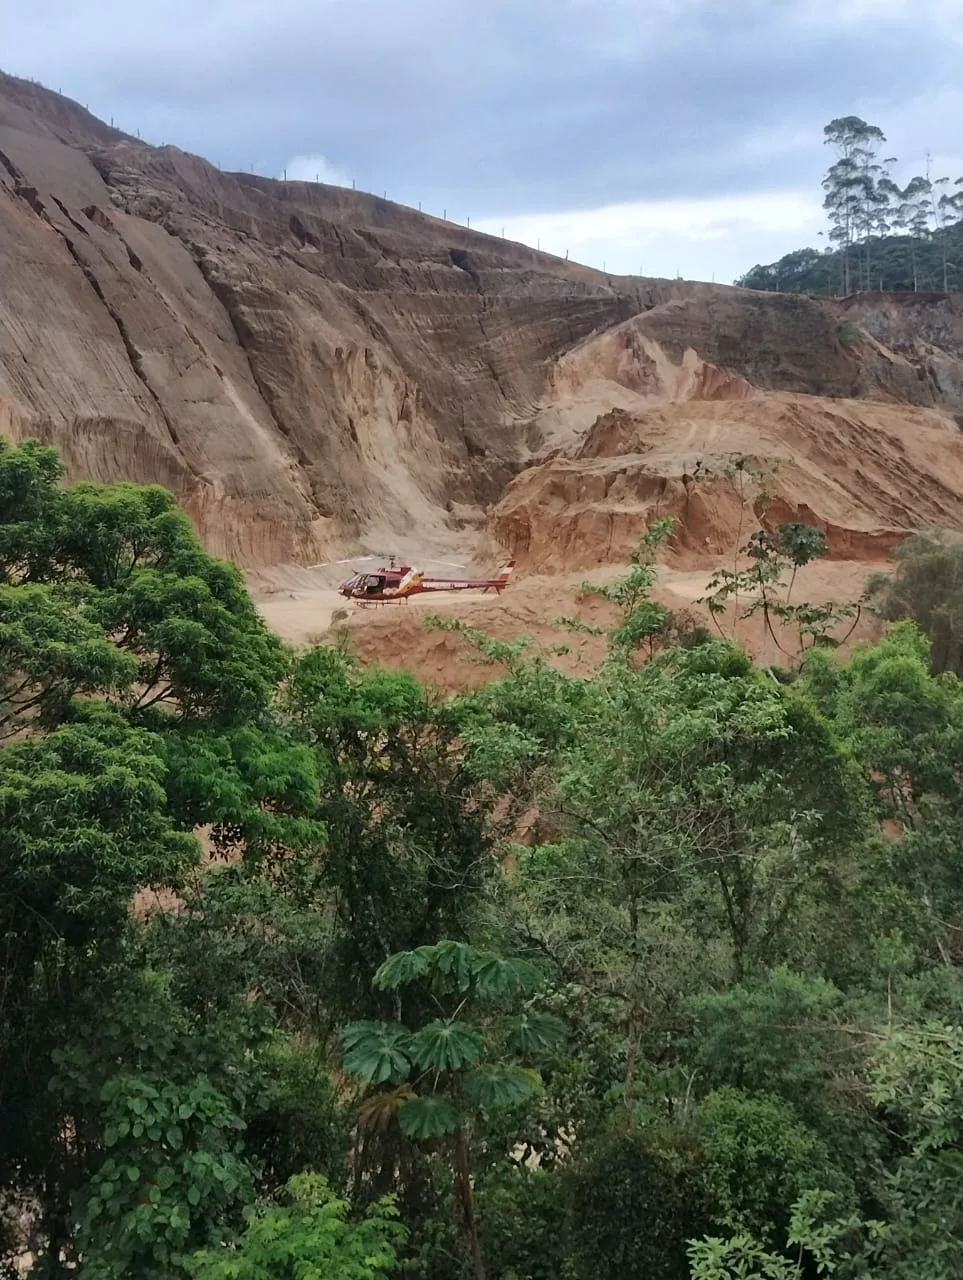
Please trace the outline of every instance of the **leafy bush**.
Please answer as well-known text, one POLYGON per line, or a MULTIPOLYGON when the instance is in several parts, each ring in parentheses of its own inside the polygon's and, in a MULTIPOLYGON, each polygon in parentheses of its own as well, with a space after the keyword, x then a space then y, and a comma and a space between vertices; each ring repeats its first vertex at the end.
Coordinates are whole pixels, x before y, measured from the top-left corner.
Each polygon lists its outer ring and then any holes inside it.
POLYGON ((790 1208, 805 1191, 845 1192, 845 1181, 832 1162, 825 1144, 804 1124, 785 1101, 771 1096, 751 1095, 735 1088, 724 1088, 709 1095, 700 1106, 698 1128, 706 1160, 706 1182, 713 1204, 713 1216, 719 1224, 764 1236, 787 1229, 790 1208))
POLYGON ((490 1275, 501 1280, 558 1280, 565 1275, 568 1255, 566 1205, 563 1196, 563 1178, 558 1171, 512 1165, 500 1169, 478 1184, 477 1201, 483 1247, 490 1275))
POLYGON ((866 339, 861 330, 851 322, 847 321, 840 324, 837 329, 837 336, 841 345, 853 347, 863 345, 866 339))
POLYGON ((193 1280, 384 1280, 399 1263, 398 1251, 407 1236, 392 1201, 386 1198, 371 1206, 362 1218, 351 1221, 348 1202, 335 1196, 323 1176, 312 1174, 302 1174, 288 1180, 282 1204, 259 1209, 250 1216, 246 1229, 236 1244, 196 1253, 187 1266, 193 1280))

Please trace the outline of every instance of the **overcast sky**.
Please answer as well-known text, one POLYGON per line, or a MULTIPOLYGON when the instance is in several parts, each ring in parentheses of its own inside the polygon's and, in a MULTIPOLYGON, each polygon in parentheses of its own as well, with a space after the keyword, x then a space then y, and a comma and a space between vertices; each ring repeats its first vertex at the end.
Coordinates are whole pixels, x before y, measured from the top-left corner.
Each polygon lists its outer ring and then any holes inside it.
POLYGON ((149 5, 123 0, 0 0, 0 66, 63 91, 130 132, 202 154, 225 168, 343 182, 489 230, 613 271, 729 281, 755 263, 821 240, 820 179, 828 161, 821 128, 833 116, 856 113, 882 126, 906 176, 922 169, 929 149, 935 170, 963 175, 963 0, 171 0, 149 5))

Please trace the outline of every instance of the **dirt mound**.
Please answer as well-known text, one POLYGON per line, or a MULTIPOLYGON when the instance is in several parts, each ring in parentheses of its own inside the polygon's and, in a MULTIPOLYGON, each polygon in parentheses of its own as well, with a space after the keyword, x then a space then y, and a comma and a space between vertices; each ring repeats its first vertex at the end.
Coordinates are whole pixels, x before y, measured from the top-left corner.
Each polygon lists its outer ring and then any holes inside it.
POLYGON ((912 530, 929 525, 963 526, 963 438, 953 417, 937 409, 771 393, 724 400, 693 399, 637 413, 617 411, 600 416, 578 447, 518 476, 492 513, 489 526, 496 541, 530 571, 553 572, 626 560, 654 515, 673 515, 680 521, 676 549, 704 563, 716 563, 758 524, 798 520, 824 529, 832 556, 842 559, 879 559, 912 530), (731 466, 738 456, 766 475, 764 482, 740 486, 731 466))

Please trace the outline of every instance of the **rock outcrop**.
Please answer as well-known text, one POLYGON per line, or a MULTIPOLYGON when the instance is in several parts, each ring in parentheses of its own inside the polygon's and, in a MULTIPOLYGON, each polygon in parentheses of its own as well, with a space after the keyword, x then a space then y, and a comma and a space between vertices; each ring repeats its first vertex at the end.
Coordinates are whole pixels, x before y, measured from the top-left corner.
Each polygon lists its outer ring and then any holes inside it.
MULTIPOLYGON (((60 446, 70 476, 162 482, 178 493, 211 550, 252 566, 313 561, 409 530, 439 545, 462 529, 480 529, 485 511, 508 491, 490 524, 496 537, 538 563, 550 561, 540 542, 621 550, 639 523, 611 510, 615 494, 638 514, 651 506, 651 485, 672 485, 691 454, 709 450, 699 432, 715 432, 716 448, 765 439, 772 454, 794 397, 821 396, 800 430, 821 460, 800 465, 815 485, 860 488, 858 468, 841 483, 830 447, 868 449, 885 420, 865 402, 895 405, 907 432, 937 432, 932 473, 944 484, 932 510, 954 513, 951 417, 963 412, 963 318, 950 299, 860 298, 838 303, 681 282, 613 277, 356 192, 226 173, 172 147, 154 148, 108 127, 72 102, 35 85, 0 75, 0 432, 40 436, 60 446), (592 426, 616 408, 633 418, 627 454, 602 458, 592 426)), ((917 481, 865 500, 856 528, 870 532, 922 518, 923 467, 917 481)), ((807 489, 799 499, 830 523, 833 512, 807 489)))

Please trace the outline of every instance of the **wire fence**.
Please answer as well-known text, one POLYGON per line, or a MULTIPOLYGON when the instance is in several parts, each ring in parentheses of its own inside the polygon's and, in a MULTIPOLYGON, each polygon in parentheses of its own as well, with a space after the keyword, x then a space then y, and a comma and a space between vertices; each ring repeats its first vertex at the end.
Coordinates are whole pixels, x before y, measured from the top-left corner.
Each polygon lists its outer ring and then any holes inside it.
MULTIPOLYGON (((219 160, 213 164, 219 171, 228 175, 246 173, 268 181, 292 182, 311 185, 311 179, 299 178, 288 179, 287 167, 283 167, 280 179, 273 175, 260 172, 253 162, 249 162, 247 170, 224 168, 219 160)), ((566 262, 570 261, 570 249, 542 248, 542 238, 537 236, 535 246, 522 240, 512 240, 511 242, 566 262)), ((132 133, 122 129, 112 114, 109 118, 109 125, 111 129, 149 145, 164 148, 177 144, 161 143, 150 143, 142 137, 139 127, 132 133)), ((440 220, 472 230, 471 215, 465 215, 464 223, 457 217, 449 218, 447 207, 443 205, 440 220)), ((437 218, 439 215, 423 208, 423 202, 419 199, 415 207, 403 201, 390 201, 400 208, 437 218)), ((313 185, 347 189, 345 183, 323 182, 320 169, 315 175, 313 185)), ((357 186, 357 180, 352 177, 350 191, 377 199, 377 193, 357 186)), ((622 270, 614 274, 644 276, 643 264, 639 263, 637 274, 622 270)), ((23 77, 30 83, 41 88, 47 88, 39 81, 29 77, 23 77)), ((476 220, 475 230, 483 234, 494 235, 492 231, 479 227, 476 220)), ((500 228, 500 238, 507 240, 506 228, 503 224, 500 228)), ((380 198, 388 203, 388 190, 383 188, 380 198)), ((607 260, 602 260, 601 272, 607 275, 607 260)), ((677 269, 675 277, 680 282, 683 278, 677 269)), ((89 104, 84 103, 84 111, 90 112, 89 104)), ((57 94, 63 98, 62 90, 58 88, 57 94)), ((73 100, 68 97, 67 101, 74 105, 73 100)))

